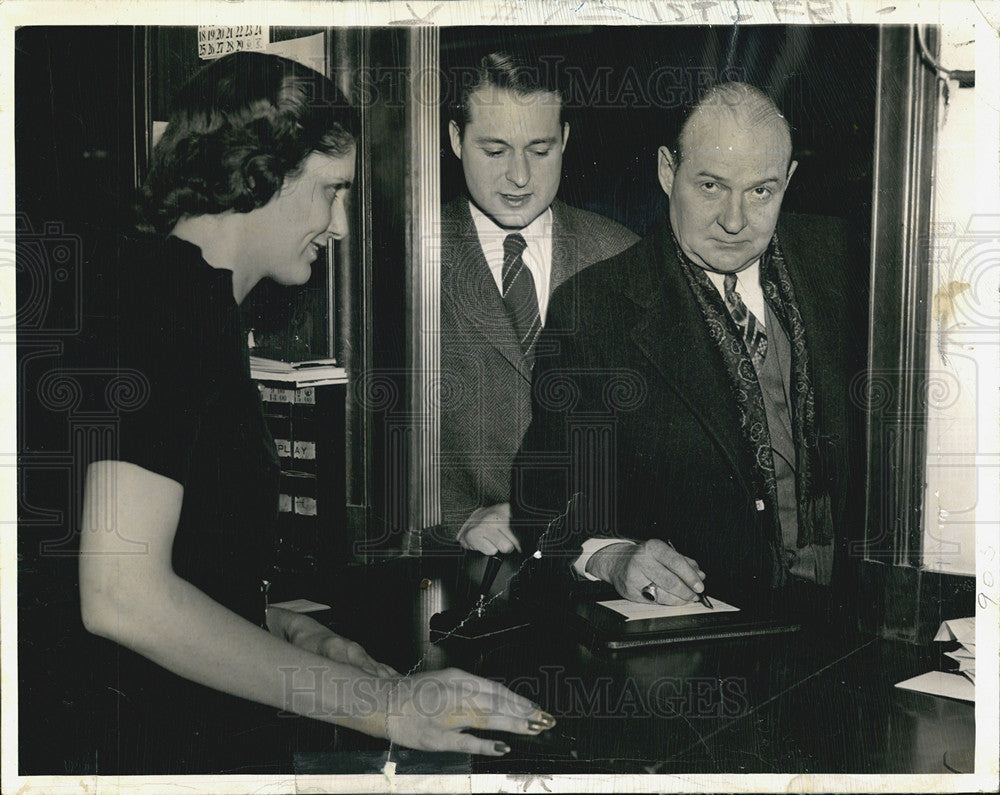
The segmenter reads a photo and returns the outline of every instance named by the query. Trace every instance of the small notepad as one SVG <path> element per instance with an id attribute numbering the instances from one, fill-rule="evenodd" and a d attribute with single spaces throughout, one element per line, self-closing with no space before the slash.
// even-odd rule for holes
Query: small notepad
<path id="1" fill-rule="evenodd" d="M 666 618 L 693 615 L 709 615 L 728 612 L 738 612 L 739 608 L 712 597 L 710 597 L 715 609 L 709 609 L 699 602 L 695 602 L 674 606 L 633 602 L 625 599 L 603 601 L 596 603 L 614 611 L 624 616 L 627 621 L 646 619 Z"/>

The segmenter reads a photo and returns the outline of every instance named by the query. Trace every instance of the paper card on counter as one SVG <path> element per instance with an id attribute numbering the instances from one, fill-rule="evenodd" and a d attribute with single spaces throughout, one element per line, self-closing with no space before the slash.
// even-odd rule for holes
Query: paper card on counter
<path id="1" fill-rule="evenodd" d="M 302 598 L 283 602 L 270 603 L 269 607 L 281 608 L 292 612 L 303 613 L 315 612 L 330 609 L 330 606 Z"/>
<path id="2" fill-rule="evenodd" d="M 963 645 L 969 647 L 975 647 L 975 617 L 955 619 L 943 621 L 933 641 L 957 641 Z"/>
<path id="3" fill-rule="evenodd" d="M 691 615 L 710 614 L 739 611 L 739 608 L 721 601 L 713 597 L 709 597 L 715 609 L 710 609 L 698 602 L 694 602 L 676 606 L 638 603 L 623 599 L 603 601 L 597 603 L 625 616 L 627 621 L 645 619 L 665 618 Z"/>
<path id="4" fill-rule="evenodd" d="M 911 690 L 937 696 L 941 696 L 973 702 L 975 701 L 975 687 L 974 683 L 961 674 L 948 673 L 936 671 L 932 671 L 895 684 L 897 688 Z"/>

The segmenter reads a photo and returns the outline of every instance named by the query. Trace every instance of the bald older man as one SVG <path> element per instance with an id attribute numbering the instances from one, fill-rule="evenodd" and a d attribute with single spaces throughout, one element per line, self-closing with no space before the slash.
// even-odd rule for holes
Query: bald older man
<path id="1" fill-rule="evenodd" d="M 624 599 L 676 605 L 710 594 L 741 605 L 769 598 L 793 582 L 824 590 L 843 567 L 842 547 L 848 535 L 848 442 L 854 430 L 849 415 L 848 384 L 856 364 L 855 335 L 847 332 L 847 282 L 853 265 L 839 221 L 780 214 L 782 199 L 795 170 L 789 125 L 769 98 L 753 86 L 731 82 L 713 87 L 684 120 L 675 146 L 658 150 L 658 178 L 669 199 L 669 222 L 628 250 L 577 275 L 553 296 L 542 341 L 558 341 L 559 355 L 535 366 L 533 418 L 514 468 L 513 509 L 516 526 L 545 553 L 539 567 L 575 572 L 576 578 L 609 582 Z"/>

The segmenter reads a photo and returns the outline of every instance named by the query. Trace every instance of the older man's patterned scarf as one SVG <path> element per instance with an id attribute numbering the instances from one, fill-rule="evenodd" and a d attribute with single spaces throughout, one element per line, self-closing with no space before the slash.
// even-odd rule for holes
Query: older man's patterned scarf
<path id="1" fill-rule="evenodd" d="M 760 282 L 765 299 L 788 335 L 791 351 L 791 422 L 796 455 L 798 546 L 831 543 L 833 534 L 829 495 L 821 457 L 817 448 L 818 442 L 815 420 L 815 399 L 810 376 L 804 326 L 776 233 L 760 261 Z M 756 486 L 772 506 L 777 506 L 777 487 L 762 391 L 752 362 L 748 355 L 739 329 L 728 312 L 718 291 L 701 268 L 688 259 L 672 236 L 678 262 L 706 322 L 710 337 L 720 350 L 732 384 L 741 420 L 741 430 L 756 473 Z M 774 585 L 782 584 L 785 575 L 778 512 L 774 509 Z"/>

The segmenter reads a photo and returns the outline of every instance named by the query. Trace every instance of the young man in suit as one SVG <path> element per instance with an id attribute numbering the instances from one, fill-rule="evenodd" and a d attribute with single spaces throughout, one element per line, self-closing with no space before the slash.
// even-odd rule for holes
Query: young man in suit
<path id="1" fill-rule="evenodd" d="M 541 81 L 539 73 L 508 53 L 494 53 L 482 58 L 473 80 L 463 87 L 449 127 L 450 147 L 462 164 L 468 192 L 442 209 L 441 369 L 443 378 L 441 416 L 441 485 L 442 521 L 447 540 L 489 555 L 521 548 L 509 525 L 510 466 L 532 415 L 529 398 L 533 365 L 550 353 L 536 343 L 546 319 L 549 297 L 564 281 L 588 265 L 622 251 L 638 238 L 630 231 L 604 217 L 567 206 L 556 198 L 569 131 L 559 91 Z"/>
<path id="2" fill-rule="evenodd" d="M 772 597 L 792 583 L 828 593 L 851 529 L 848 483 L 849 441 L 855 434 L 847 387 L 859 366 L 857 336 L 851 330 L 847 283 L 854 264 L 838 221 L 779 214 L 784 193 L 796 168 L 788 124 L 768 97 L 744 83 L 716 85 L 683 123 L 675 148 L 660 148 L 657 175 L 670 203 L 668 222 L 632 248 L 570 280 L 549 302 L 549 321 L 540 343 L 561 334 L 558 355 L 539 361 L 534 373 L 534 417 L 514 469 L 514 518 L 555 569 L 611 584 L 624 599 L 671 604 L 687 603 L 706 591 L 741 605 Z"/>

